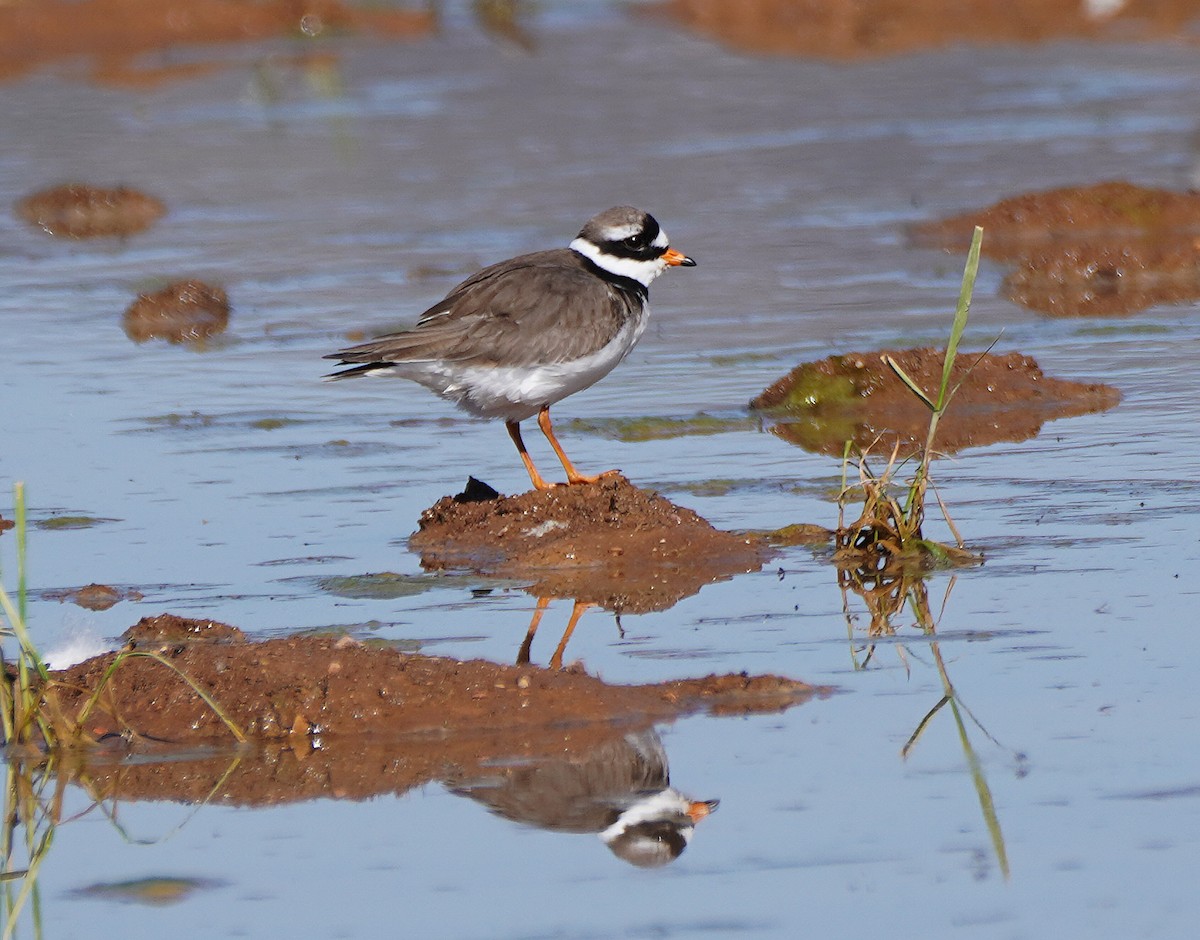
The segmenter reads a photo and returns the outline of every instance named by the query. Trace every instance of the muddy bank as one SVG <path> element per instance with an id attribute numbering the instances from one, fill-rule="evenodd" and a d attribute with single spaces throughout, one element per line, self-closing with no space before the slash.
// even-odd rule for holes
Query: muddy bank
<path id="1" fill-rule="evenodd" d="M 148 657 L 129 657 L 114 671 L 84 729 L 89 737 L 103 741 L 111 736 L 143 744 L 228 744 L 233 740 L 229 729 L 180 674 L 208 693 L 248 738 L 258 741 L 285 741 L 294 749 L 325 748 L 332 739 L 393 738 L 404 735 L 479 735 L 489 738 L 550 728 L 556 731 L 595 723 L 656 722 L 695 712 L 737 714 L 787 707 L 820 691 L 804 683 L 776 676 L 723 675 L 638 686 L 611 685 L 577 670 L 554 670 L 407 654 L 385 647 L 369 647 L 347 637 L 298 637 L 249 642 L 233 626 L 164 615 L 141 620 L 132 630 L 130 648 L 161 655 L 174 669 Z M 64 714 L 75 714 L 96 689 L 118 653 L 109 653 L 52 674 L 51 695 Z"/>
<path id="2" fill-rule="evenodd" d="M 849 59 L 901 53 L 954 44 L 1030 43 L 1073 38 L 1122 41 L 1171 38 L 1193 41 L 1188 29 L 1200 14 L 1200 4 L 1193 0 L 1135 0 L 1119 4 L 1091 3 L 1074 0 L 1020 0 L 999 4 L 985 0 L 877 0 L 868 4 L 850 0 L 692 0 L 668 0 L 656 8 L 659 14 L 696 32 L 745 51 Z"/>
<path id="3" fill-rule="evenodd" d="M 557 487 L 548 491 L 532 491 L 516 496 L 446 497 L 424 512 L 408 544 L 428 570 L 466 569 L 482 574 L 530 581 L 529 592 L 541 597 L 568 597 L 619 612 L 643 612 L 665 609 L 709 583 L 760 568 L 770 553 L 768 545 L 756 538 L 717 530 L 694 512 L 674 504 L 655 493 L 639 489 L 618 474 L 590 485 Z"/>
<path id="4" fill-rule="evenodd" d="M 814 452 L 841 456 L 847 439 L 884 457 L 898 444 L 902 456 L 914 453 L 925 441 L 931 412 L 883 361 L 890 356 L 932 398 L 936 398 L 943 371 L 943 350 L 925 348 L 839 355 L 799 366 L 751 401 L 750 407 L 778 418 L 771 433 Z M 1037 435 L 1045 421 L 1106 410 L 1120 402 L 1120 392 L 1100 383 L 1080 383 L 1046 376 L 1033 358 L 1016 353 L 984 354 L 960 351 L 951 372 L 951 384 L 960 386 L 939 425 L 935 448 L 942 453 L 953 453 L 972 446 L 1027 440 Z"/>
<path id="5" fill-rule="evenodd" d="M 1051 317 L 1124 316 L 1156 305 L 1188 303 L 1200 298 L 1200 193 L 1147 188 L 1119 180 L 1092 185 L 1021 194 L 987 207 L 912 227 L 909 238 L 917 247 L 937 247 L 956 252 L 966 249 L 975 225 L 984 226 L 982 254 L 1013 266 L 1001 289 L 1013 301 Z"/>
<path id="6" fill-rule="evenodd" d="M 92 80 L 106 84 L 152 85 L 167 79 L 190 77 L 223 66 L 218 56 L 205 60 L 193 48 L 187 58 L 172 64 L 151 66 L 136 61 L 138 57 L 151 52 L 206 45 L 252 41 L 289 36 L 304 40 L 333 32 L 362 31 L 393 37 L 410 37 L 431 35 L 436 25 L 436 14 L 422 3 L 398 9 L 328 0 L 175 0 L 42 0 L 0 5 L 0 81 L 16 77 L 48 64 L 75 59 L 87 60 Z"/>

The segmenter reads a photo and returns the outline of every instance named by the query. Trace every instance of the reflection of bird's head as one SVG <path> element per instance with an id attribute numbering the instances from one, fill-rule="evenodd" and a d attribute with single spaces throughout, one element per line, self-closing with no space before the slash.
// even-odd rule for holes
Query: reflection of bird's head
<path id="1" fill-rule="evenodd" d="M 660 791 L 647 794 L 626 808 L 612 825 L 600 833 L 601 838 L 615 855 L 631 864 L 641 867 L 657 867 L 667 864 L 677 858 L 687 845 L 697 822 L 715 810 L 720 801 L 692 801 L 671 787 Z"/>

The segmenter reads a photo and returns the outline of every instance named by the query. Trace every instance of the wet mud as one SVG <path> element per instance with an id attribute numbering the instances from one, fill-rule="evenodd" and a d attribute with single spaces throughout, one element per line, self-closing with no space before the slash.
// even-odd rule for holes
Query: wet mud
<path id="1" fill-rule="evenodd" d="M 565 486 L 508 497 L 483 493 L 483 498 L 472 498 L 469 493 L 441 499 L 421 515 L 418 531 L 410 537 L 409 548 L 420 555 L 422 565 L 429 570 L 464 569 L 486 575 L 530 581 L 529 592 L 541 597 L 568 597 L 619 612 L 639 613 L 665 609 L 709 583 L 760 568 L 771 553 L 769 545 L 755 537 L 718 530 L 691 510 L 676 505 L 655 493 L 637 488 L 622 476 L 612 475 L 590 485 Z"/>
<path id="2" fill-rule="evenodd" d="M 169 79 L 186 78 L 222 67 L 220 60 L 197 58 L 195 48 L 189 57 L 166 65 L 150 65 L 137 61 L 141 55 L 180 47 L 244 42 L 279 37 L 311 38 L 331 32 L 361 31 L 389 37 L 417 37 L 432 34 L 437 22 L 435 14 L 422 4 L 395 9 L 366 4 L 355 5 L 334 0 L 307 0 L 303 4 L 287 0 L 43 0 L 0 5 L 0 81 L 14 78 L 49 64 L 83 57 L 89 64 L 90 77 L 99 83 L 129 86 L 153 85 Z"/>
<path id="3" fill-rule="evenodd" d="M 166 213 L 166 205 L 155 197 L 124 186 L 108 188 L 82 183 L 67 183 L 39 191 L 23 198 L 16 205 L 17 215 L 33 226 L 50 235 L 79 239 L 102 237 L 127 237 L 148 229 Z"/>
<path id="4" fill-rule="evenodd" d="M 1034 43 L 1071 38 L 1123 41 L 1157 39 L 1168 37 L 1191 39 L 1188 29 L 1200 13 L 1195 0 L 1132 0 L 1126 3 L 1089 3 L 1076 0 L 1017 0 L 1002 4 L 981 0 L 966 3 L 952 0 L 880 0 L 866 4 L 852 0 L 711 0 L 668 0 L 656 8 L 661 15 L 689 29 L 745 51 L 851 59 L 902 53 L 954 44 Z"/>
<path id="5" fill-rule="evenodd" d="M 838 355 L 798 366 L 751 401 L 750 407 L 776 418 L 771 432 L 808 450 L 841 457 L 846 440 L 886 456 L 898 445 L 902 457 L 916 452 L 925 442 L 931 412 L 884 362 L 885 355 L 893 359 L 932 398 L 936 398 L 943 372 L 943 350 L 929 348 Z M 986 354 L 959 351 L 951 373 L 951 386 L 959 389 L 939 424 L 935 447 L 941 453 L 954 453 L 968 447 L 1035 438 L 1046 421 L 1107 410 L 1121 401 L 1118 390 L 1099 383 L 1082 383 L 1046 376 L 1033 358 L 1018 353 Z"/>
<path id="6" fill-rule="evenodd" d="M 1013 301 L 1045 315 L 1057 317 L 1124 316 L 1158 305 L 1189 303 L 1200 298 L 1200 193 L 1147 188 L 1120 180 L 1018 195 L 981 209 L 912 227 L 910 241 L 918 247 L 938 247 L 957 252 L 966 249 L 975 225 L 984 226 L 982 253 L 987 257 L 1013 266 L 1001 289 Z"/>
<path id="7" fill-rule="evenodd" d="M 175 344 L 198 344 L 227 330 L 230 314 L 230 304 L 225 290 L 196 280 L 185 280 L 170 284 L 158 291 L 140 294 L 126 310 L 122 322 L 125 333 L 133 342 L 141 343 L 153 339 L 162 339 Z"/>
<path id="8" fill-rule="evenodd" d="M 777 676 L 718 675 L 645 685 L 610 685 L 577 669 L 559 670 L 407 654 L 387 647 L 369 647 L 349 637 L 287 637 L 251 643 L 230 625 L 167 615 L 144 619 L 134 628 L 132 648 L 156 653 L 175 668 L 149 657 L 126 657 L 105 684 L 102 680 L 120 653 L 108 653 L 52 674 L 52 693 L 64 714 L 73 714 L 102 686 L 97 709 L 89 716 L 85 733 L 105 746 L 136 747 L 219 745 L 232 743 L 231 731 L 195 691 L 202 688 L 252 742 L 281 742 L 303 754 L 332 747 L 335 739 L 347 739 L 360 749 L 364 740 L 416 735 L 481 737 L 472 747 L 492 747 L 507 735 L 568 737 L 595 723 L 647 725 L 693 713 L 744 714 L 785 708 L 822 691 L 805 683 Z M 436 751 L 427 739 L 414 744 L 413 751 Z"/>

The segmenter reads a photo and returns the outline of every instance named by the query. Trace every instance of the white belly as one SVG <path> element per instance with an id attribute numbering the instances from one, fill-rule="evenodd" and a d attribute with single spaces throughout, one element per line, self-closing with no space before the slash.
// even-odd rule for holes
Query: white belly
<path id="1" fill-rule="evenodd" d="M 480 417 L 519 421 L 534 415 L 543 407 L 591 386 L 605 376 L 626 357 L 644 331 L 647 318 L 644 310 L 641 316 L 631 323 L 603 348 L 583 358 L 571 361 L 520 366 L 484 366 L 457 364 L 452 362 L 413 362 L 398 364 L 391 371 L 417 382 L 472 414 Z"/>

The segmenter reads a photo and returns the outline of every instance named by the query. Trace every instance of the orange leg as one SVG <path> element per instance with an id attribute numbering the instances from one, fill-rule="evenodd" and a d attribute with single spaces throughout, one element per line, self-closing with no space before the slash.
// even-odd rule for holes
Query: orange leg
<path id="1" fill-rule="evenodd" d="M 519 650 L 516 662 L 517 665 L 528 665 L 530 661 L 531 646 L 541 620 L 547 608 L 550 598 L 541 596 L 537 601 L 536 608 L 525 638 Z"/>
<path id="2" fill-rule="evenodd" d="M 553 484 L 547 483 L 537 470 L 524 445 L 518 421 L 508 421 L 505 426 L 521 457 L 535 489 L 540 490 L 548 490 L 553 488 Z"/>
<path id="3" fill-rule="evenodd" d="M 571 462 L 554 434 L 549 413 L 549 406 L 547 405 L 541 408 L 538 414 L 538 424 L 564 467 L 570 484 L 588 484 L 595 483 L 603 477 L 619 473 L 615 469 L 599 475 L 590 476 L 579 473 Z"/>
<path id="4" fill-rule="evenodd" d="M 589 607 L 594 606 L 591 602 L 587 602 L 576 600 L 565 631 L 557 647 L 550 660 L 550 668 L 557 670 L 562 668 L 563 658 L 567 644 L 573 633 L 578 622 L 583 614 Z"/>

